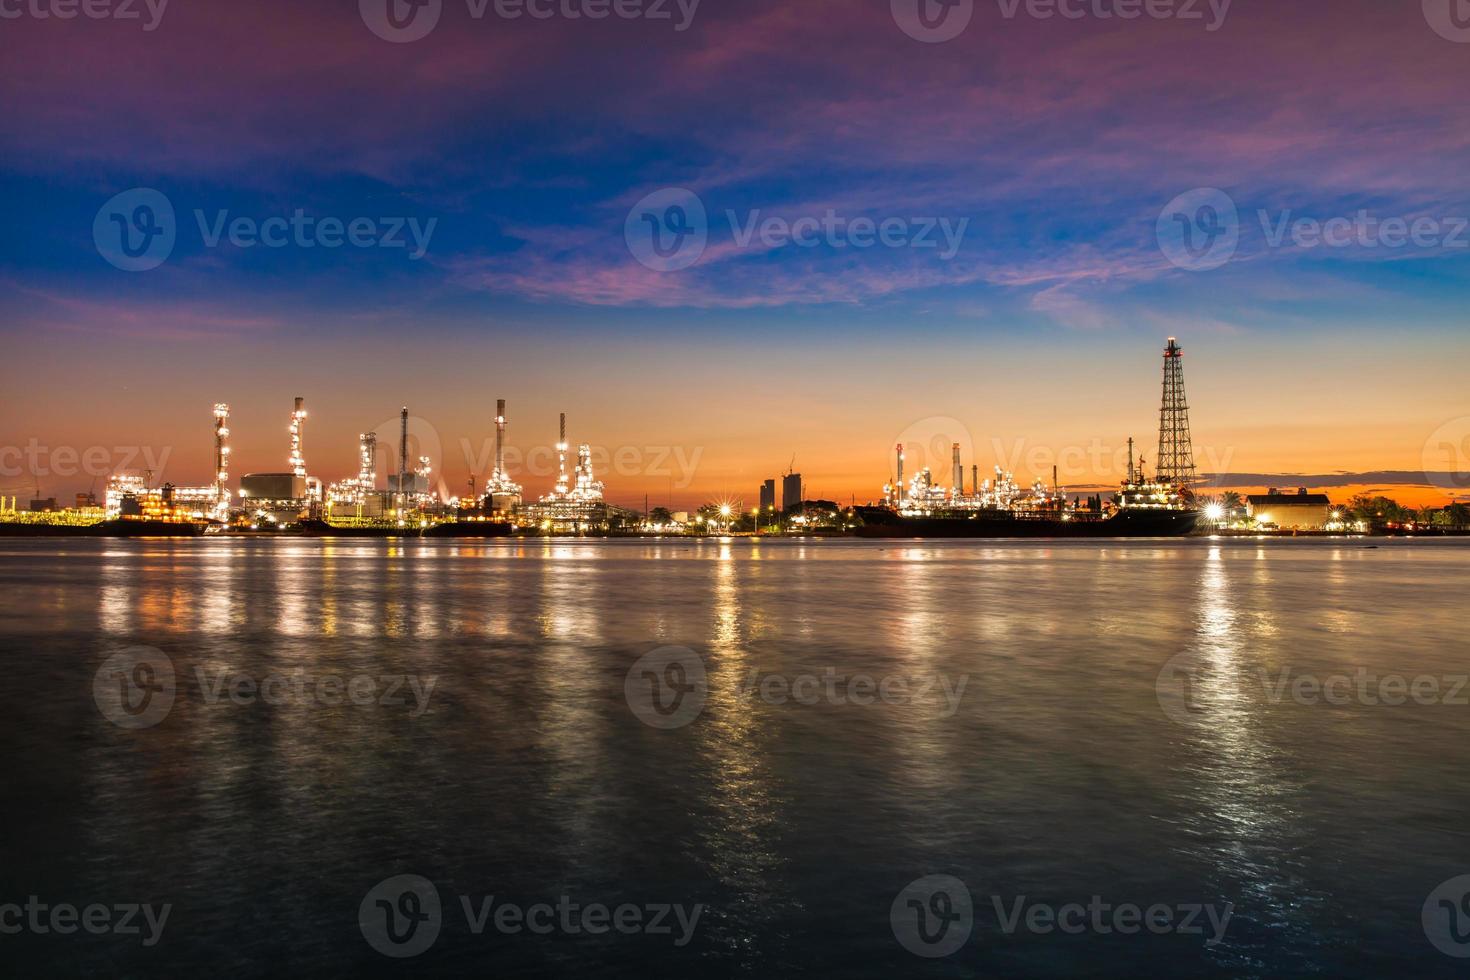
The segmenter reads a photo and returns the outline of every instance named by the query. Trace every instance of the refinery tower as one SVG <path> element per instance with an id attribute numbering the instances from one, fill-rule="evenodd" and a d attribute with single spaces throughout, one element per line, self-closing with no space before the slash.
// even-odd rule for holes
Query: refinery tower
<path id="1" fill-rule="evenodd" d="M 1155 461 L 1155 477 L 1158 482 L 1171 484 L 1180 489 L 1188 488 L 1198 481 L 1193 455 L 1187 402 L 1182 371 L 1182 349 L 1178 345 L 1176 338 L 1169 337 L 1163 355 L 1163 385 L 1158 449 Z"/>

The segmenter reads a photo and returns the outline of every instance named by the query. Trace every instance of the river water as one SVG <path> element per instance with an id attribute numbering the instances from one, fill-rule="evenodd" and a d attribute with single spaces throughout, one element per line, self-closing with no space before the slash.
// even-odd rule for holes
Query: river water
<path id="1" fill-rule="evenodd" d="M 366 542 L 205 540 L 0 540 L 0 656 L 11 704 L 3 716 L 6 830 L 0 872 L 0 951 L 17 975 L 576 975 L 1119 976 L 1463 976 L 1469 944 L 1470 828 L 1470 640 L 1466 633 L 1470 548 L 1453 541 L 1279 540 L 1084 542 L 635 541 Z"/>

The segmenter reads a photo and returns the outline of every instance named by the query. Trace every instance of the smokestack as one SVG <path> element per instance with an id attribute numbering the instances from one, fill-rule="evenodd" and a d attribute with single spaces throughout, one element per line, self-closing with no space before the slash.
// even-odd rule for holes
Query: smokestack
<path id="1" fill-rule="evenodd" d="M 902 442 L 896 445 L 897 469 L 897 499 L 901 505 L 904 498 L 904 455 Z"/>
<path id="2" fill-rule="evenodd" d="M 361 489 L 365 491 L 373 489 L 376 483 L 376 432 L 360 433 L 360 463 L 358 479 Z"/>
<path id="3" fill-rule="evenodd" d="M 229 432 L 228 421 L 230 412 L 229 405 L 224 403 L 218 403 L 214 406 L 215 426 L 215 479 L 216 499 L 215 508 L 216 516 L 222 520 L 228 520 L 230 499 L 228 487 L 228 462 L 230 450 L 228 443 Z"/>
<path id="4" fill-rule="evenodd" d="M 496 429 L 496 445 L 494 479 L 499 480 L 504 479 L 504 438 L 506 423 L 506 399 L 498 399 L 497 404 Z"/>
<path id="5" fill-rule="evenodd" d="M 409 413 L 407 407 L 403 407 L 401 411 L 400 458 L 398 487 L 400 500 L 399 506 L 400 514 L 406 508 L 407 500 L 407 486 L 406 481 L 408 469 L 408 425 Z"/>
<path id="6" fill-rule="evenodd" d="M 569 488 L 567 468 L 567 452 L 568 446 L 566 438 L 566 413 L 560 413 L 559 438 L 557 446 L 559 465 L 559 475 L 555 490 L 560 494 L 568 493 Z"/>
<path id="7" fill-rule="evenodd" d="M 978 495 L 980 491 L 980 487 L 978 477 L 978 464 L 972 464 L 972 492 Z"/>
<path id="8" fill-rule="evenodd" d="M 307 413 L 304 408 L 304 397 L 296 397 L 289 427 L 291 438 L 290 467 L 294 476 L 305 478 L 307 474 L 304 461 L 303 448 L 304 425 Z"/>
<path id="9" fill-rule="evenodd" d="M 954 443 L 952 448 L 953 485 L 955 496 L 962 496 L 964 491 L 963 470 L 961 460 L 961 448 L 959 443 Z"/>

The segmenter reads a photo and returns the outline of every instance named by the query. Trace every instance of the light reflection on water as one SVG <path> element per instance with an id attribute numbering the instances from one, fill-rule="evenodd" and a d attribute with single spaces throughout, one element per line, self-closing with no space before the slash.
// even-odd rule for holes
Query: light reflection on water
<path id="1" fill-rule="evenodd" d="M 426 873 L 448 892 L 709 904 L 700 939 L 687 950 L 584 938 L 559 945 L 499 942 L 447 929 L 427 972 L 489 963 L 510 972 L 636 962 L 648 974 L 834 972 L 884 977 L 923 966 L 894 945 L 885 917 L 894 892 L 923 873 L 953 873 L 971 883 L 986 932 L 956 969 L 1058 975 L 1093 969 L 1143 976 L 1164 960 L 1206 975 L 1324 973 L 1367 976 L 1408 963 L 1418 976 L 1448 969 L 1417 931 L 1422 896 L 1470 862 L 1463 826 L 1470 708 L 1296 705 L 1263 695 L 1278 671 L 1463 674 L 1470 657 L 1458 614 L 1470 579 L 1470 550 L 1450 543 L 1279 542 L 888 543 L 662 539 L 658 541 L 356 542 L 280 541 L 0 542 L 0 654 L 25 696 L 7 719 L 7 746 L 29 764 L 12 779 L 23 847 L 4 862 L 3 892 L 130 892 L 176 901 L 182 926 L 164 959 L 127 961 L 177 972 L 217 961 L 249 973 L 278 958 L 305 969 L 385 970 L 352 929 L 362 891 L 391 873 Z M 1103 893 L 1121 901 L 1235 901 L 1230 941 L 1213 950 L 1178 939 L 999 937 L 984 897 L 994 892 L 1068 900 Z M 432 711 L 296 700 L 281 705 L 209 703 L 197 674 L 435 677 Z M 177 703 L 161 725 L 135 733 L 113 728 L 91 704 L 91 672 L 116 647 L 142 643 L 166 652 L 180 677 Z M 622 701 L 622 678 L 635 658 L 666 643 L 694 648 L 708 666 L 709 700 L 695 723 L 668 733 L 641 724 Z M 754 677 L 834 674 L 966 682 L 953 711 L 938 692 L 903 704 L 770 704 L 748 691 Z M 1196 725 L 1170 720 L 1156 690 L 1160 667 L 1182 650 L 1193 653 Z M 77 969 L 110 963 L 116 951 L 79 946 Z M 250 909 L 258 930 L 238 936 L 241 909 Z"/>

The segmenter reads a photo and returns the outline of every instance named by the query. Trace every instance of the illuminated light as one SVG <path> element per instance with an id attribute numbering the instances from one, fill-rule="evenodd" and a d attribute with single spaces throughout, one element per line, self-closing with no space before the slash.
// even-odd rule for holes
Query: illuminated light
<path id="1" fill-rule="evenodd" d="M 1205 509 L 1205 513 L 1207 518 L 1213 521 L 1218 521 L 1224 518 L 1225 512 L 1223 507 L 1218 504 L 1209 504 Z"/>

